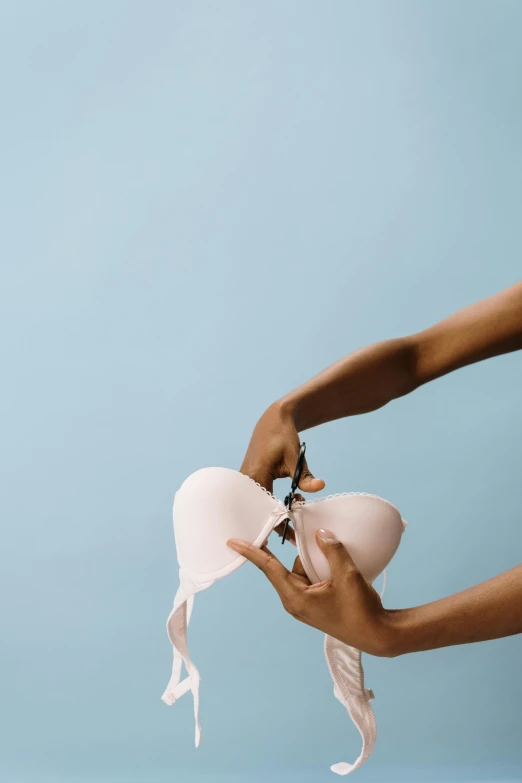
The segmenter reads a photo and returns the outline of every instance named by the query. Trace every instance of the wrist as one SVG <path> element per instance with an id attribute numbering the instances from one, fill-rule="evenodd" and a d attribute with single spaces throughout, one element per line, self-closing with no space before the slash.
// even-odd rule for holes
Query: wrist
<path id="1" fill-rule="evenodd" d="M 297 396 L 292 392 L 275 401 L 268 409 L 272 411 L 281 419 L 290 419 L 298 430 L 296 423 L 298 404 Z"/>
<path id="2" fill-rule="evenodd" d="M 398 655 L 399 641 L 393 616 L 394 612 L 390 610 L 383 609 L 378 618 L 376 623 L 374 623 L 372 629 L 368 628 L 369 634 L 367 642 L 364 646 L 361 646 L 361 650 L 376 657 L 394 657 Z"/>
<path id="3" fill-rule="evenodd" d="M 301 391 L 298 389 L 289 393 L 276 402 L 276 404 L 282 416 L 291 418 L 297 432 L 301 432 L 315 425 L 308 419 L 310 418 L 307 411 L 307 402 L 306 398 Z"/>
<path id="4" fill-rule="evenodd" d="M 383 641 L 383 657 L 396 657 L 416 651 L 418 648 L 418 631 L 417 614 L 415 608 L 410 609 L 392 610 L 385 610 Z"/>
<path id="5" fill-rule="evenodd" d="M 377 616 L 373 618 L 373 622 L 366 626 L 364 636 L 359 638 L 354 645 L 363 652 L 376 657 L 390 658 L 398 656 L 403 652 L 400 633 L 395 616 L 397 613 L 392 610 L 382 609 Z M 350 646 L 354 646 L 353 631 L 351 628 L 346 637 L 342 636 L 337 637 Z"/>

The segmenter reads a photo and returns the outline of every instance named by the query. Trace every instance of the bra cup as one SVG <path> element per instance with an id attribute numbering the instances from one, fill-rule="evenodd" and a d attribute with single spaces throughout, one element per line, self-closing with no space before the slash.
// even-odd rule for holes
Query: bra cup
<path id="1" fill-rule="evenodd" d="M 321 528 L 331 531 L 344 545 L 350 553 L 355 563 L 367 581 L 372 582 L 386 567 L 394 555 L 399 545 L 404 528 L 400 514 L 392 505 L 377 497 L 356 494 L 335 497 L 298 506 L 293 509 L 297 535 L 297 542 L 303 566 L 312 582 L 327 580 L 330 576 L 330 570 L 328 562 L 318 546 L 315 536 L 317 530 Z"/>
<path id="2" fill-rule="evenodd" d="M 179 564 L 202 579 L 228 566 L 239 557 L 237 553 L 227 547 L 226 542 L 229 538 L 239 538 L 254 543 L 272 517 L 277 501 L 247 477 L 232 469 L 217 467 L 208 467 L 191 474 L 176 493 L 174 501 L 174 530 Z"/>

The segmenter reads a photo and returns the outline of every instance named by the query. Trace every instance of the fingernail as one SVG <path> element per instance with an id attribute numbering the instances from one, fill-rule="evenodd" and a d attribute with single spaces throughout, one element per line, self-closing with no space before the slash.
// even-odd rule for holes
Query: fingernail
<path id="1" fill-rule="evenodd" d="M 324 540 L 336 540 L 336 538 L 334 534 L 330 531 L 324 529 L 320 529 L 318 533 L 320 537 Z"/>

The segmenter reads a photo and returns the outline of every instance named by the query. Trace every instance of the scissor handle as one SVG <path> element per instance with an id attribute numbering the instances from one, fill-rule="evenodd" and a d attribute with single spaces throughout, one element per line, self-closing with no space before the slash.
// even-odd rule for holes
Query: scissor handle
<path id="1" fill-rule="evenodd" d="M 298 486 L 301 477 L 304 461 L 304 457 L 306 449 L 306 444 L 302 443 L 300 450 L 294 475 L 291 486 L 291 491 L 293 495 Z"/>
<path id="2" fill-rule="evenodd" d="M 306 447 L 304 441 L 301 445 L 296 467 L 292 481 L 290 492 L 288 494 L 285 498 L 285 505 L 289 511 L 290 510 L 294 497 L 295 491 L 298 487 L 302 472 L 304 462 L 304 458 Z M 288 517 L 285 521 L 281 544 L 284 544 L 286 539 L 288 529 L 288 525 L 291 520 Z"/>

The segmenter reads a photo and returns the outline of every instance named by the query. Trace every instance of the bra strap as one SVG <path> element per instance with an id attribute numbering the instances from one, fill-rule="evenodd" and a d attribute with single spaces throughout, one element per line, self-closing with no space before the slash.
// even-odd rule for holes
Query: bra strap
<path id="1" fill-rule="evenodd" d="M 326 660 L 334 685 L 334 695 L 345 707 L 362 738 L 362 749 L 356 760 L 351 764 L 344 762 L 340 762 L 331 766 L 331 770 L 337 774 L 342 775 L 348 774 L 359 768 L 370 756 L 374 748 L 377 731 L 375 717 L 370 702 L 374 697 L 373 691 L 364 687 L 364 673 L 362 665 L 362 655 L 360 651 L 326 635 L 324 646 Z"/>
<path id="2" fill-rule="evenodd" d="M 373 691 L 364 687 L 364 672 L 362 664 L 362 653 L 358 650 L 343 643 L 327 635 L 324 643 L 325 655 L 331 676 L 334 683 L 334 695 L 345 707 L 362 738 L 362 748 L 360 754 L 353 764 L 340 762 L 331 766 L 331 770 L 337 774 L 344 775 L 349 774 L 361 766 L 369 758 L 375 745 L 377 730 L 375 718 L 370 702 L 374 699 Z M 383 598 L 387 585 L 387 573 L 384 569 L 380 597 Z"/>
<path id="3" fill-rule="evenodd" d="M 191 595 L 186 599 L 180 588 L 176 595 L 173 607 L 167 621 L 167 632 L 173 645 L 173 658 L 172 673 L 167 687 L 161 699 L 170 706 L 186 692 L 190 689 L 190 677 L 185 678 L 182 682 L 180 682 L 183 659 L 177 645 L 178 634 L 176 632 L 176 626 L 181 620 L 181 625 L 185 627 L 185 640 L 186 638 L 186 629 L 190 621 L 195 596 Z M 185 623 L 183 616 L 184 610 L 186 614 Z"/>
<path id="4" fill-rule="evenodd" d="M 201 728 L 199 718 L 199 690 L 200 676 L 196 667 L 190 658 L 187 643 L 187 627 L 189 623 L 192 611 L 195 593 L 211 584 L 198 585 L 188 582 L 184 575 L 180 572 L 180 586 L 176 594 L 173 608 L 167 620 L 167 632 L 173 646 L 173 664 L 171 677 L 166 689 L 161 698 L 166 704 L 170 706 L 183 695 L 191 689 L 194 703 L 195 731 L 195 746 L 199 746 L 201 739 Z M 180 681 L 182 665 L 184 662 L 188 676 Z"/>
<path id="5" fill-rule="evenodd" d="M 381 600 L 383 598 L 386 590 L 387 584 L 387 573 L 386 569 L 384 569 L 381 589 L 380 596 Z"/>

